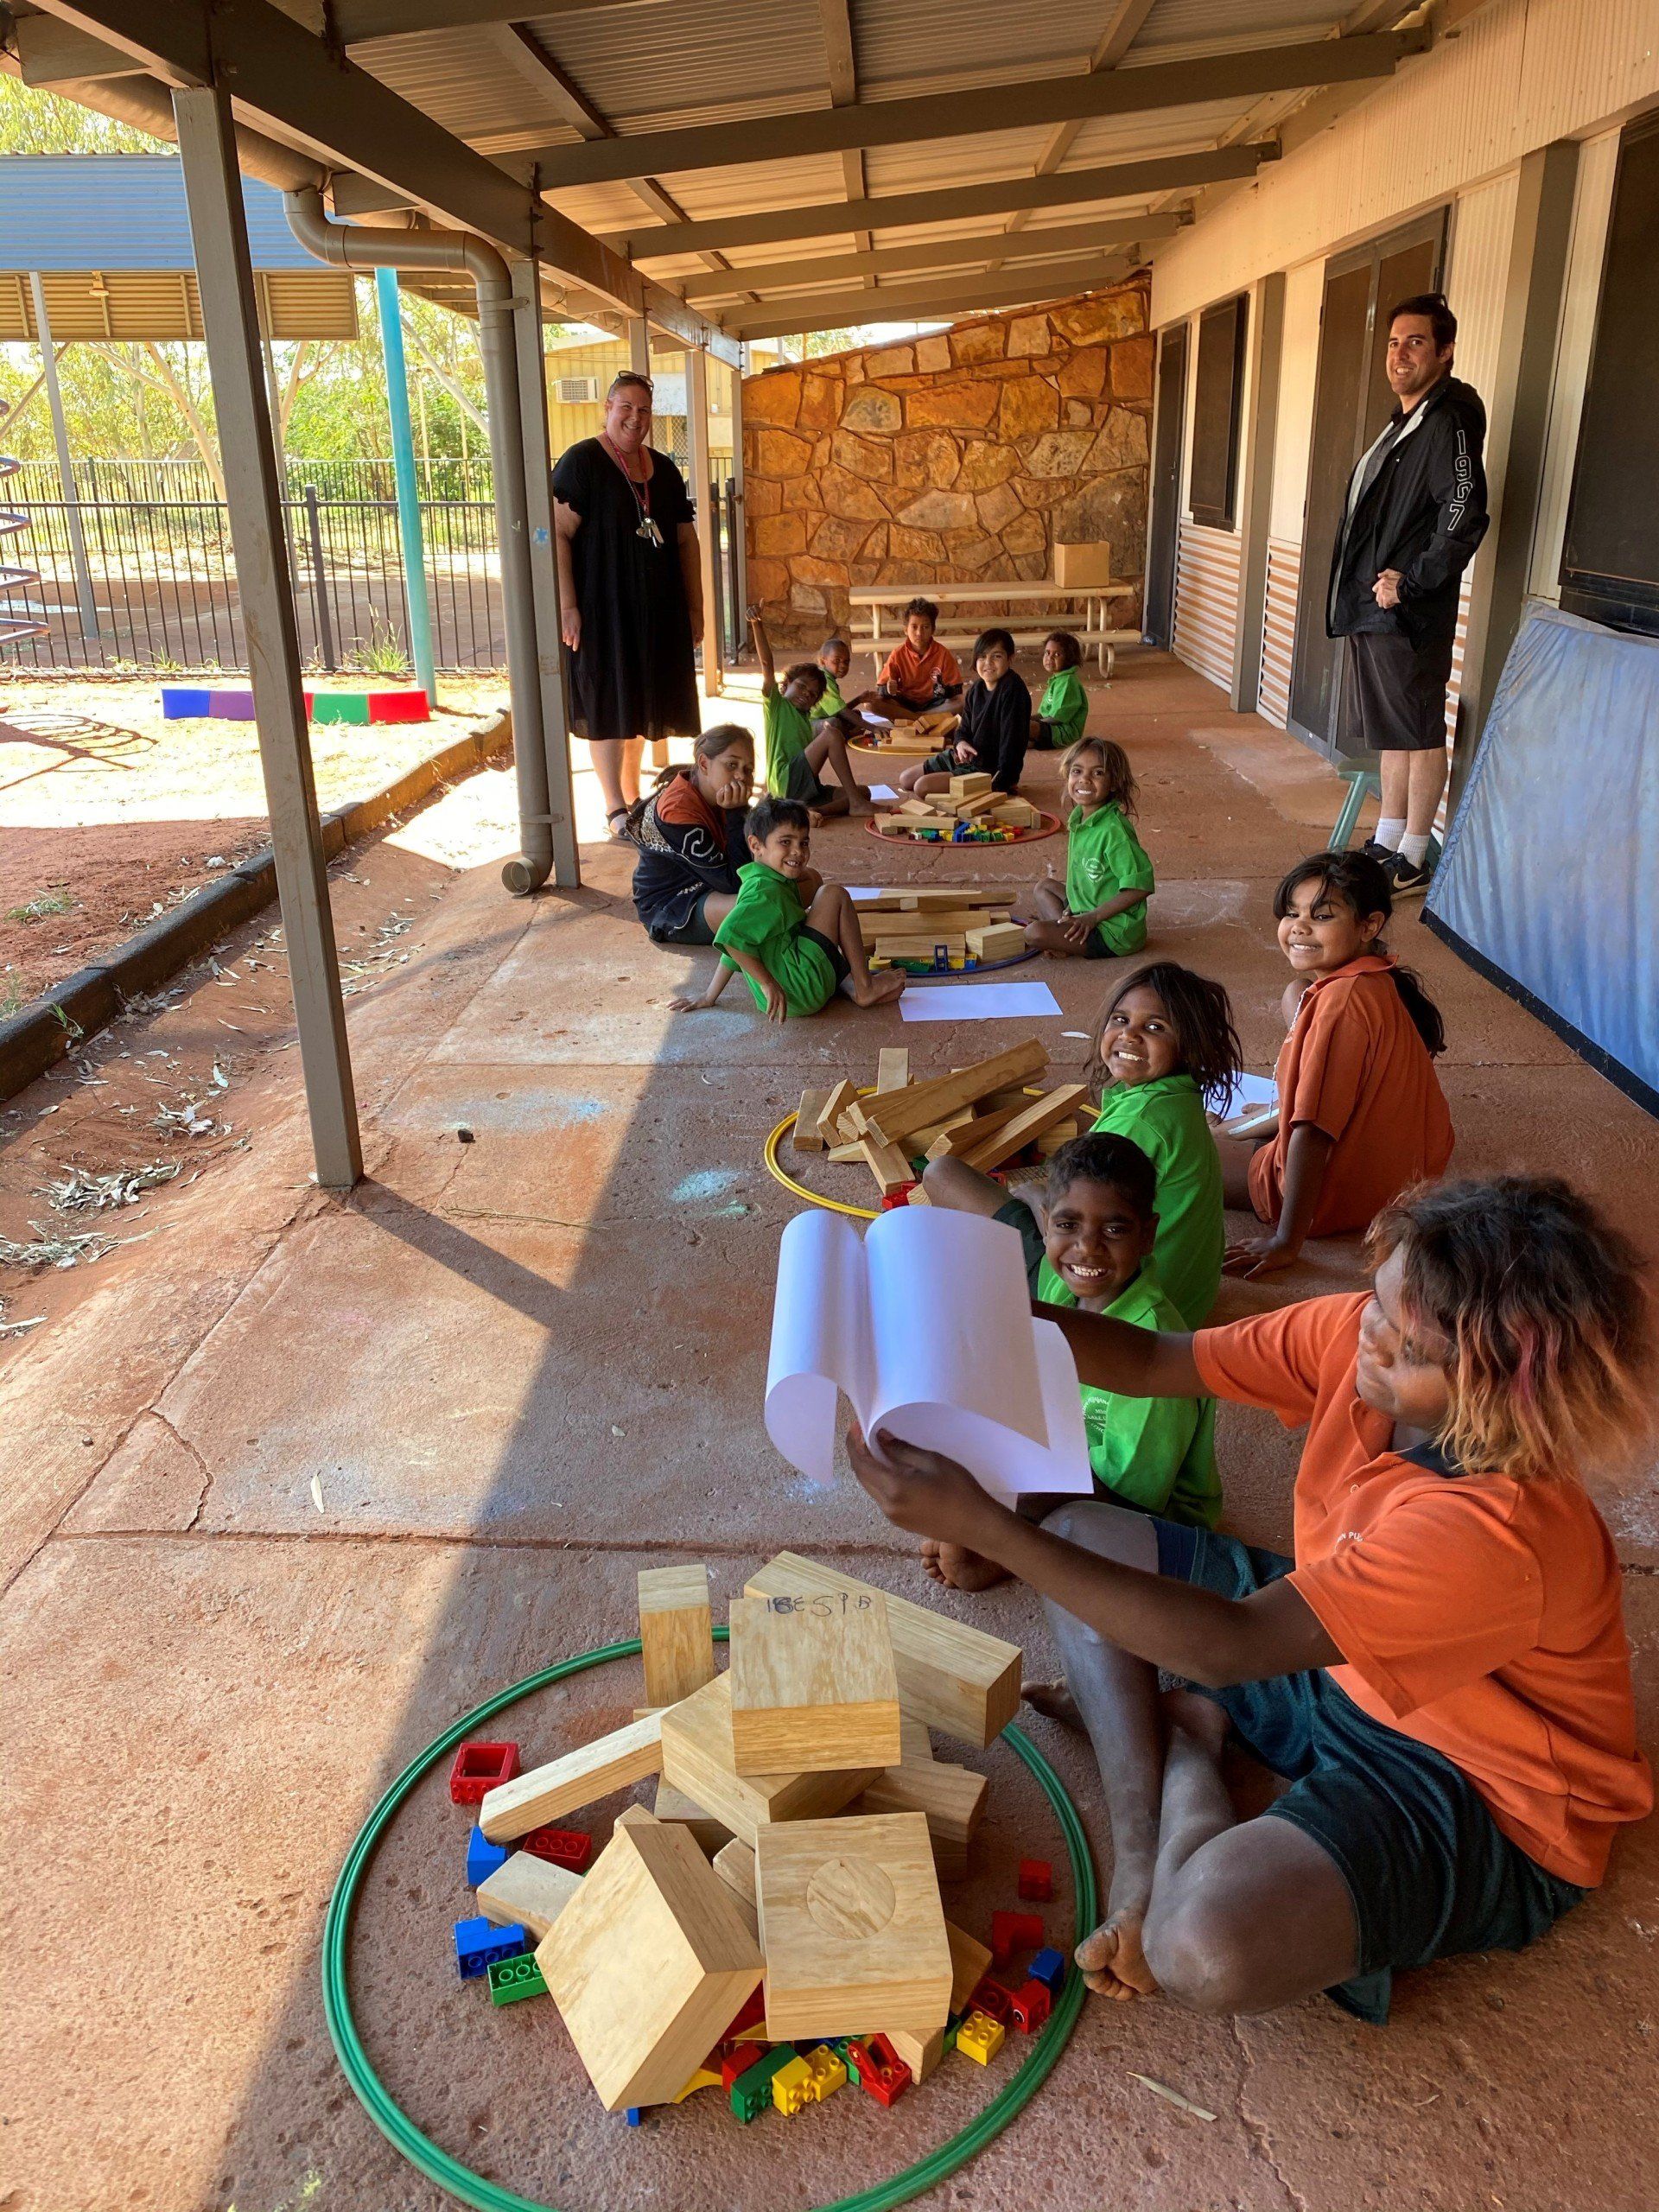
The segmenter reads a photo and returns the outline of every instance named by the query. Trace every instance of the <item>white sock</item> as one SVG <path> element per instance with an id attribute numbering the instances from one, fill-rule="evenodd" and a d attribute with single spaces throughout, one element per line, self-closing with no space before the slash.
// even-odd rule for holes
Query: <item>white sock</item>
<path id="1" fill-rule="evenodd" d="M 1402 858 L 1414 868 L 1421 868 L 1426 858 L 1429 840 L 1427 833 L 1421 836 L 1407 833 L 1399 839 L 1397 849 Z"/>
<path id="2" fill-rule="evenodd" d="M 1406 830 L 1405 817 L 1379 819 L 1373 835 L 1373 842 L 1390 851 L 1398 850 Z"/>

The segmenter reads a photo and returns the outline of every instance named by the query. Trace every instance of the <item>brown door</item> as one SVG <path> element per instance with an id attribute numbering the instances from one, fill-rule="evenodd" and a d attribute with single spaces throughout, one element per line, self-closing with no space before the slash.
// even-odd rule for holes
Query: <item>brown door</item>
<path id="1" fill-rule="evenodd" d="M 1395 403 L 1385 374 L 1388 312 L 1396 300 L 1435 287 L 1442 261 L 1445 221 L 1442 210 L 1397 232 L 1332 260 L 1326 266 L 1307 487 L 1290 714 L 1293 727 L 1329 754 L 1357 749 L 1357 742 L 1344 745 L 1338 643 L 1325 633 L 1331 556 L 1344 512 L 1348 487 L 1356 461 L 1380 433 Z"/>
<path id="2" fill-rule="evenodd" d="M 1156 422 L 1151 482 L 1152 508 L 1147 550 L 1142 632 L 1145 642 L 1167 650 L 1172 643 L 1179 500 L 1179 480 L 1186 386 L 1187 325 L 1179 322 L 1161 333 L 1158 359 Z"/>

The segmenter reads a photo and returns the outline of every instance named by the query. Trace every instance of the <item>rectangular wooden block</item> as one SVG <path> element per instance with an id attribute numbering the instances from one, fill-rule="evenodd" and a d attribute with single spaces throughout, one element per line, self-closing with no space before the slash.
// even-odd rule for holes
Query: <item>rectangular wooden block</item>
<path id="1" fill-rule="evenodd" d="M 1007 803 L 1004 796 L 988 788 L 984 791 L 963 799 L 957 808 L 960 817 L 965 820 L 976 819 L 1000 808 Z"/>
<path id="2" fill-rule="evenodd" d="M 803 1094 L 798 1106 L 791 1143 L 793 1150 L 804 1153 L 823 1150 L 824 1136 L 819 1126 L 821 1116 L 831 1094 L 828 1090 L 809 1090 Z"/>
<path id="3" fill-rule="evenodd" d="M 959 906 L 995 906 L 1007 904 L 1008 894 L 1006 888 L 949 886 L 903 891 L 898 894 L 898 904 L 906 912 L 926 912 L 931 909 Z"/>
<path id="4" fill-rule="evenodd" d="M 713 1678 L 715 1670 L 707 1566 L 698 1562 L 639 1572 L 638 1599 L 646 1706 L 664 1707 L 674 1704 Z"/>
<path id="5" fill-rule="evenodd" d="M 969 1117 L 950 1128 L 925 1149 L 928 1159 L 966 1157 L 1007 1124 L 1018 1112 L 1023 1112 L 1026 1101 L 1018 1108 L 1002 1108 L 986 1114 Z"/>
<path id="6" fill-rule="evenodd" d="M 931 1838 L 955 1851 L 964 1849 L 983 1816 L 988 1790 L 987 1778 L 973 1770 L 947 1763 L 932 1761 L 914 1764 L 899 1764 L 886 1770 L 863 1794 L 857 1808 L 865 1814 L 920 1812 L 927 1821 Z"/>
<path id="7" fill-rule="evenodd" d="M 888 1196 L 915 1179 L 914 1171 L 906 1153 L 897 1145 L 877 1145 L 867 1138 L 860 1142 L 859 1152 L 874 1179 L 882 1197 Z"/>
<path id="8" fill-rule="evenodd" d="M 883 2031 L 900 2061 L 908 2067 L 914 2082 L 918 2083 L 927 2079 L 943 2059 L 944 2029 L 943 2024 L 930 2035 L 924 2037 L 908 2029 L 890 2029 Z"/>
<path id="9" fill-rule="evenodd" d="M 878 1095 L 903 1089 L 909 1081 L 909 1048 L 882 1048 L 879 1050 L 876 1090 Z"/>
<path id="10" fill-rule="evenodd" d="M 734 1835 L 753 1845 L 759 1832 L 772 1822 L 830 1815 L 851 1802 L 881 1770 L 873 1764 L 847 1770 L 738 1775 L 734 1762 L 730 1675 L 722 1675 L 661 1717 L 663 1777 L 730 1829 Z"/>
<path id="11" fill-rule="evenodd" d="M 753 1845 L 734 1837 L 715 1855 L 714 1864 L 715 1873 L 753 1910 L 756 1905 L 755 1853 Z"/>
<path id="12" fill-rule="evenodd" d="M 819 1116 L 818 1126 L 820 1135 L 827 1143 L 832 1143 L 836 1139 L 837 1122 L 842 1114 L 856 1101 L 857 1094 L 855 1087 L 851 1082 L 844 1079 L 836 1084 L 825 1101 Z"/>
<path id="13" fill-rule="evenodd" d="M 981 1748 L 992 1742 L 1019 1709 L 1021 1654 L 1017 1647 L 906 1599 L 885 1593 L 901 1707 L 927 1726 Z M 747 1595 L 791 1595 L 816 1592 L 861 1592 L 872 1586 L 814 1560 L 786 1551 L 778 1554 L 745 1584 Z"/>
<path id="14" fill-rule="evenodd" d="M 964 1155 L 969 1165 L 986 1173 L 1009 1159 L 1056 1123 L 1075 1115 L 1078 1108 L 1088 1102 L 1087 1086 L 1075 1084 L 1060 1086 L 1030 1104 L 985 1141 Z"/>
<path id="15" fill-rule="evenodd" d="M 740 1774 L 835 1771 L 847 1768 L 896 1765 L 903 1755 L 897 1677 L 885 1599 L 880 1592 L 837 1593 L 817 1592 L 741 1598 L 731 1602 L 729 1679 L 734 1766 Z"/>
<path id="16" fill-rule="evenodd" d="M 652 1808 L 657 1820 L 678 1825 L 690 1834 L 706 1857 L 711 1859 L 724 1845 L 733 1840 L 730 1830 L 683 1792 L 659 1778 L 657 1783 Z"/>
<path id="17" fill-rule="evenodd" d="M 993 779 L 988 773 L 975 772 L 968 773 L 952 775 L 950 785 L 950 795 L 954 798 L 969 798 L 991 790 Z"/>
<path id="18" fill-rule="evenodd" d="M 766 1955 L 766 2027 L 772 2039 L 864 2033 L 877 2020 L 927 2036 L 946 2018 L 952 1979 L 950 1952 L 925 1823 L 918 1815 L 795 1821 L 763 1829 L 756 1844 L 756 1870 L 761 1946 Z"/>
<path id="19" fill-rule="evenodd" d="M 867 1124 L 880 1141 L 893 1141 L 974 1102 L 991 1091 L 1014 1083 L 1031 1080 L 1046 1066 L 1047 1052 L 1041 1042 L 1033 1037 L 959 1072 L 924 1084 L 912 1084 L 889 1100 L 870 1100 L 866 1113 Z"/>
<path id="20" fill-rule="evenodd" d="M 761 1979 L 765 1960 L 732 1895 L 689 1835 L 636 1808 L 601 1855 L 536 1952 L 537 1964 L 595 2089 L 608 2111 L 671 2101 Z"/>
<path id="21" fill-rule="evenodd" d="M 1025 931 L 1022 925 L 1011 923 L 999 923 L 966 931 L 967 949 L 982 961 L 1014 957 L 1025 950 Z"/>
<path id="22" fill-rule="evenodd" d="M 887 837 L 904 838 L 910 835 L 908 824 L 896 815 L 877 815 L 875 820 L 878 834 Z"/>
<path id="23" fill-rule="evenodd" d="M 479 1808 L 479 1824 L 489 1841 L 507 1842 L 662 1770 L 662 1713 L 654 1711 L 639 1720 L 498 1786 L 486 1794 Z"/>
<path id="24" fill-rule="evenodd" d="M 830 1148 L 824 1156 L 830 1164 L 848 1164 L 863 1161 L 866 1140 L 860 1139 L 845 1144 L 839 1144 Z"/>
<path id="25" fill-rule="evenodd" d="M 480 1912 L 496 1927 L 520 1923 L 533 1941 L 540 1942 L 581 1887 L 584 1878 L 527 1852 L 516 1852 L 478 1887 L 476 1896 Z"/>
<path id="26" fill-rule="evenodd" d="M 950 2012 L 959 2012 L 994 1962 L 991 1949 L 947 1920 L 946 1935 L 951 1960 L 952 1982 L 950 2001 Z"/>

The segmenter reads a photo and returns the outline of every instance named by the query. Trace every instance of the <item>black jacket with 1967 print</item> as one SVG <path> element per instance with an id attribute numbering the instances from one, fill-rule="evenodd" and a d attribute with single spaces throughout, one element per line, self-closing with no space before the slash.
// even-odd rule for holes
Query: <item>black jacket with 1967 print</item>
<path id="1" fill-rule="evenodd" d="M 1487 420 L 1482 401 L 1472 387 L 1449 375 L 1431 390 L 1408 416 L 1397 404 L 1384 434 L 1393 436 L 1356 502 L 1353 486 L 1365 473 L 1375 447 L 1362 458 L 1350 483 L 1350 505 L 1333 550 L 1327 601 L 1326 633 L 1402 632 L 1420 644 L 1451 635 L 1457 620 L 1460 576 L 1487 530 L 1486 484 L 1481 456 Z M 1379 607 L 1371 589 L 1384 569 L 1401 571 L 1400 607 Z"/>

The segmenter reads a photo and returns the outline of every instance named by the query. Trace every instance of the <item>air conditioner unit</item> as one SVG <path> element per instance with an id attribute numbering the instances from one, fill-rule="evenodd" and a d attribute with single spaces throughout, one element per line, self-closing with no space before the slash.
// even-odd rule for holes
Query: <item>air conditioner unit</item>
<path id="1" fill-rule="evenodd" d="M 597 401 L 600 396 L 599 378 L 592 377 L 562 377 L 553 379 L 556 399 L 561 404 L 575 404 Z"/>

